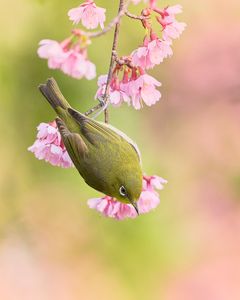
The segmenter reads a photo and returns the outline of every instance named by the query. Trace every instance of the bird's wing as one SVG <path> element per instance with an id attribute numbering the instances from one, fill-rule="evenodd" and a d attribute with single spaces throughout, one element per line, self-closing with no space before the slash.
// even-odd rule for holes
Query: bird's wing
<path id="1" fill-rule="evenodd" d="M 126 134 L 114 127 L 108 124 L 94 121 L 96 120 L 91 119 L 71 108 L 68 108 L 68 111 L 73 118 L 78 122 L 81 128 L 81 130 L 84 136 L 90 143 L 94 144 L 98 142 L 99 142 L 114 141 L 112 140 L 118 141 L 123 140 L 132 146 L 138 157 L 141 164 L 141 155 L 139 150 L 137 146 Z"/>
<path id="2" fill-rule="evenodd" d="M 121 138 L 118 134 L 106 126 L 105 126 L 99 122 L 89 118 L 82 114 L 71 108 L 68 108 L 68 111 L 70 114 L 80 126 L 80 129 L 83 135 L 91 144 L 95 144 L 99 142 L 103 142 L 110 141 L 114 140 L 119 141 Z"/>
<path id="3" fill-rule="evenodd" d="M 136 143 L 128 136 L 126 134 L 115 127 L 109 124 L 105 124 L 104 122 L 104 125 L 108 127 L 117 134 L 127 141 L 133 148 L 137 155 L 139 159 L 140 164 L 142 164 L 141 153 Z"/>
<path id="4" fill-rule="evenodd" d="M 56 122 L 60 133 L 62 137 L 64 144 L 68 152 L 68 153 L 77 169 L 80 163 L 82 158 L 85 158 L 88 153 L 88 148 L 87 146 L 79 134 L 75 133 L 71 133 L 68 129 L 65 124 L 60 118 L 56 118 Z"/>

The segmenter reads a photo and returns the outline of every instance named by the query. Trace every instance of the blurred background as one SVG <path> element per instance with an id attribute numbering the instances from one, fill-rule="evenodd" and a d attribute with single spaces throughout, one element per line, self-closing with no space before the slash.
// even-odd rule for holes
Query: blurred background
<path id="1" fill-rule="evenodd" d="M 134 220 L 117 221 L 99 216 L 97 212 L 89 209 L 86 200 L 100 195 L 86 185 L 74 169 L 60 169 L 38 160 L 26 149 L 35 141 L 36 127 L 40 122 L 48 122 L 54 118 L 54 114 L 39 92 L 37 86 L 51 76 L 55 77 L 65 95 L 78 110 L 84 111 L 93 106 L 97 80 L 92 81 L 71 79 L 58 71 L 49 70 L 45 61 L 38 58 L 36 52 L 39 40 L 47 38 L 61 40 L 68 36 L 72 26 L 67 16 L 67 10 L 78 5 L 80 1 L 0 0 L 1 47 L 0 52 L 0 87 L 1 95 L 0 124 L 1 128 L 0 167 L 0 300 L 75 300 L 79 299 L 170 300 L 236 300 L 240 299 L 240 117 L 240 4 L 238 0 L 220 1 L 158 1 L 164 5 L 182 4 L 185 12 L 178 18 L 189 25 L 179 41 L 174 42 L 174 56 L 152 71 L 152 75 L 162 82 L 162 101 L 150 108 L 146 107 L 140 112 L 126 106 L 110 110 L 110 120 L 112 124 L 124 131 L 138 143 L 142 153 L 145 172 L 150 175 L 157 174 L 167 179 L 169 183 L 161 193 L 161 204 L 155 211 Z M 125 18 L 122 24 L 119 51 L 121 55 L 127 54 L 139 45 L 144 32 L 139 23 Z M 111 33 L 93 41 L 89 49 L 90 59 L 96 63 L 98 75 L 107 72 L 112 37 Z M 116 14 L 117 1 L 98 0 L 96 4 L 107 8 L 108 21 Z M 141 5 L 130 9 L 135 13 L 141 10 Z"/>

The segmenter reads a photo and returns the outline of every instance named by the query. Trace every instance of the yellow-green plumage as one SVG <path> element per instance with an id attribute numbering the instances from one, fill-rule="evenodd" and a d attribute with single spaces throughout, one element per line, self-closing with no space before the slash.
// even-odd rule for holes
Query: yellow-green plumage
<path id="1" fill-rule="evenodd" d="M 46 84 L 40 85 L 39 89 L 57 113 L 58 117 L 56 121 L 65 146 L 75 166 L 88 185 L 105 194 L 116 198 L 122 202 L 134 204 L 139 198 L 142 188 L 142 173 L 139 153 L 133 142 L 121 132 L 109 125 L 93 120 L 78 112 L 72 109 L 60 91 L 54 79 L 49 79 Z"/>

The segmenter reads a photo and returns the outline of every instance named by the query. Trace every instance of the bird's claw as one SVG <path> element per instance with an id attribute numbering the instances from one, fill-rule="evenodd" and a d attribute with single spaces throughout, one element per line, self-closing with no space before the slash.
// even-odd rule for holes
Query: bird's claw
<path id="1" fill-rule="evenodd" d="M 105 101 L 103 96 L 100 96 L 97 98 L 102 108 L 105 104 Z"/>
<path id="2" fill-rule="evenodd" d="M 109 101 L 107 101 L 105 102 L 102 97 L 97 99 L 99 100 L 101 106 L 100 110 L 95 113 L 97 114 L 93 115 L 92 119 L 93 118 L 94 119 L 98 117 L 108 106 L 109 105 Z"/>

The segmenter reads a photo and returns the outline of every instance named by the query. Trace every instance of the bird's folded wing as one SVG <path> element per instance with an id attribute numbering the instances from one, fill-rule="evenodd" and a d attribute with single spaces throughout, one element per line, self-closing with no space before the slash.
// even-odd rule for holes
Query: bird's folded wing
<path id="1" fill-rule="evenodd" d="M 62 137 L 64 144 L 68 152 L 68 153 L 76 167 L 81 163 L 81 159 L 85 158 L 88 153 L 88 148 L 84 141 L 82 139 L 80 135 L 76 133 L 71 133 L 68 129 L 65 124 L 60 118 L 56 118 L 56 122 L 60 133 Z"/>
<path id="2" fill-rule="evenodd" d="M 90 143 L 95 144 L 98 142 L 114 141 L 120 142 L 118 141 L 123 140 L 132 146 L 136 153 L 139 159 L 139 160 L 141 164 L 141 154 L 138 147 L 136 143 L 124 133 L 116 128 L 108 124 L 94 121 L 96 120 L 91 119 L 71 108 L 68 108 L 68 111 L 73 118 L 79 123 L 81 130 L 84 136 Z"/>
<path id="3" fill-rule="evenodd" d="M 119 141 L 120 140 L 120 136 L 106 126 L 94 120 L 89 118 L 82 114 L 71 108 L 69 108 L 68 111 L 70 114 L 75 120 L 75 121 L 79 123 L 81 132 L 82 132 L 84 136 L 90 143 L 94 144 L 98 142 L 103 142 L 106 140 L 112 141 L 113 140 Z"/>

